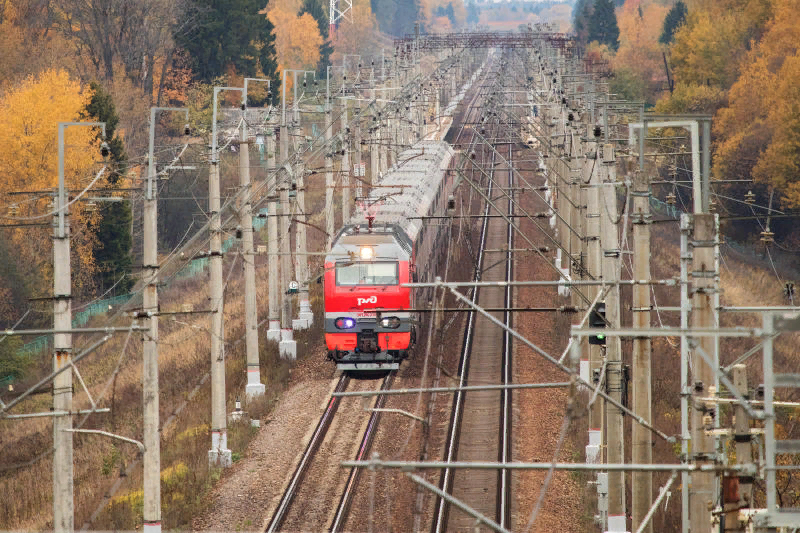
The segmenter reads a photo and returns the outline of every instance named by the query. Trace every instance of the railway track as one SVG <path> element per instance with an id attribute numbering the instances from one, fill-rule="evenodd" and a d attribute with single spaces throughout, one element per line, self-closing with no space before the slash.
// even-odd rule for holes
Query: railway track
<path id="1" fill-rule="evenodd" d="M 457 392 L 453 399 L 451 419 L 445 443 L 443 458 L 447 461 L 484 460 L 491 456 L 500 461 L 509 460 L 511 455 L 512 399 L 510 391 L 499 392 L 479 391 L 467 393 Z M 469 312 L 466 326 L 459 365 L 459 386 L 504 383 L 512 382 L 511 338 L 508 333 L 492 324 L 487 318 Z M 445 468 L 440 478 L 439 487 L 487 518 L 504 527 L 509 527 L 511 514 L 511 477 L 508 471 L 453 471 Z M 506 281 L 512 279 L 513 273 L 510 251 L 513 247 L 513 228 L 502 218 L 483 217 L 479 242 L 477 281 Z M 488 167 L 487 195 L 504 214 L 513 215 L 512 195 L 502 190 L 513 190 L 513 172 L 503 164 L 499 166 L 492 150 Z M 475 527 L 476 518 L 454 508 L 440 497 L 435 506 L 431 529 L 434 533 L 469 530 Z M 511 306 L 511 287 L 477 289 L 471 296 L 472 301 L 485 308 L 506 309 Z M 510 326 L 511 314 L 508 310 L 491 313 Z M 496 148 L 508 151 L 508 162 L 513 152 L 512 144 L 505 143 Z M 488 215 L 492 209 L 487 201 L 482 214 Z M 500 250 L 487 251 L 487 243 Z"/>
<path id="2" fill-rule="evenodd" d="M 322 504 L 323 510 L 329 509 L 329 498 L 321 495 L 315 497 L 313 487 L 309 488 L 306 481 L 316 457 L 327 437 L 335 416 L 342 402 L 342 398 L 331 395 L 317 425 L 298 463 L 265 531 L 269 533 L 279 531 L 291 520 L 290 515 L 301 496 L 301 490 L 308 496 L 324 500 Z M 340 531 L 346 517 L 358 479 L 358 471 L 354 468 L 349 474 L 333 519 L 327 528 L 328 531 Z M 379 421 L 380 412 L 373 410 L 366 424 L 355 459 L 365 459 L 369 453 Z M 298 511 L 293 514 L 303 517 L 302 529 L 318 530 L 324 528 L 322 524 L 314 526 L 304 521 L 313 519 L 310 516 Z M 351 382 L 350 378 L 343 374 L 334 389 L 334 393 L 343 392 L 347 389 Z M 392 371 L 381 381 L 380 390 L 390 389 L 396 375 L 396 371 Z M 385 396 L 378 396 L 375 407 L 380 409 L 385 401 Z M 351 413 L 350 420 L 359 418 L 356 413 Z M 359 409 L 361 404 L 356 404 Z M 323 520 L 318 517 L 317 521 Z"/>

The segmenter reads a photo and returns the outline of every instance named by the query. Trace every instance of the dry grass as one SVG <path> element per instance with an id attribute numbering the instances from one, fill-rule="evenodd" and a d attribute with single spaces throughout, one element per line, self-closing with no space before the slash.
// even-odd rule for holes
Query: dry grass
<path id="1" fill-rule="evenodd" d="M 217 469 L 209 469 L 207 457 L 210 443 L 209 319 L 205 314 L 164 315 L 159 323 L 160 415 L 162 426 L 162 523 L 165 528 L 185 527 L 208 503 L 210 489 L 223 473 Z M 52 421 L 43 418 L 24 421 L 0 420 L 0 493 L 14 496 L 0 498 L 0 530 L 52 530 Z M 90 526 L 94 529 L 135 529 L 141 525 L 142 465 L 135 446 L 93 435 L 74 435 L 74 494 L 76 527 L 83 525 L 105 500 L 116 481 L 123 477 L 121 486 Z M 126 346 L 125 335 L 117 335 L 78 365 L 95 399 L 108 384 L 108 393 L 100 405 L 113 408 L 111 413 L 93 415 L 83 427 L 102 429 L 142 440 L 141 336 L 133 333 Z M 229 254 L 225 260 L 223 274 L 228 283 L 224 310 L 226 339 L 226 387 L 229 406 L 244 393 L 246 383 L 242 266 L 237 254 Z M 266 321 L 261 328 L 261 379 L 268 391 L 263 399 L 244 406 L 252 418 L 264 419 L 289 379 L 290 364 L 279 359 L 276 343 L 265 341 Z M 192 304 L 195 310 L 209 309 L 206 275 L 174 282 L 160 294 L 161 312 L 178 311 L 183 303 Z M 228 427 L 228 443 L 236 461 L 245 450 L 255 431 L 246 423 L 235 423 Z M 256 256 L 259 311 L 264 318 L 267 305 L 267 257 Z M 313 352 L 311 348 L 321 342 L 321 328 L 296 333 L 299 356 Z M 30 398 L 16 409 L 16 413 L 48 411 L 52 401 L 49 393 Z M 310 213 L 321 213 L 325 194 L 316 182 L 307 195 Z M 317 325 L 322 323 L 321 285 L 311 286 L 311 300 Z M 37 375 L 45 375 L 51 367 L 51 354 L 42 354 L 36 363 Z M 324 245 L 324 236 L 313 230 L 309 231 L 309 249 L 318 250 Z M 85 408 L 90 404 L 76 382 L 75 407 Z M 90 345 L 89 338 L 75 337 L 75 347 Z M 106 317 L 95 317 L 89 325 L 107 325 Z M 120 360 L 120 370 L 115 380 L 109 378 Z M 116 325 L 130 323 L 127 318 Z"/>

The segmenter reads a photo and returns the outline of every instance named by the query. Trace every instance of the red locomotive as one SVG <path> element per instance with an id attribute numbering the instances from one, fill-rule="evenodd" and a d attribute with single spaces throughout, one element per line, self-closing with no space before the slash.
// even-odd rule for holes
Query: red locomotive
<path id="1" fill-rule="evenodd" d="M 453 186 L 453 179 L 447 171 L 453 152 L 448 143 L 440 141 L 421 141 L 398 156 L 398 163 L 373 188 L 363 204 L 368 212 L 355 218 L 338 232 L 325 259 L 324 289 L 325 307 L 325 335 L 329 358 L 336 362 L 338 368 L 347 371 L 371 371 L 397 369 L 401 361 L 407 357 L 416 340 L 415 319 L 407 309 L 413 309 L 412 289 L 401 285 L 417 279 L 416 264 L 421 266 L 420 281 L 427 280 L 430 268 L 445 248 L 443 225 L 424 225 L 420 217 L 444 212 Z"/>

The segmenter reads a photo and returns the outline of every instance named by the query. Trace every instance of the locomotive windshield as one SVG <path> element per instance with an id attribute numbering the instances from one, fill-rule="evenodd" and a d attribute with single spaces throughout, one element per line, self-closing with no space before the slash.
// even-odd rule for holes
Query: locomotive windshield
<path id="1" fill-rule="evenodd" d="M 340 286 L 383 285 L 396 285 L 399 283 L 398 268 L 398 262 L 349 262 L 347 263 L 337 264 L 335 269 L 336 275 L 336 284 Z"/>

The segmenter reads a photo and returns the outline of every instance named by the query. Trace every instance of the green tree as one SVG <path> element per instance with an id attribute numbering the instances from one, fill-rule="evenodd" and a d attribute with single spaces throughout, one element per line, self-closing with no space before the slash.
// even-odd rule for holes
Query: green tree
<path id="1" fill-rule="evenodd" d="M 683 1 L 678 0 L 665 17 L 663 24 L 663 30 L 659 40 L 660 43 L 666 45 L 670 44 L 673 40 L 675 32 L 680 25 L 684 23 L 688 11 L 686 5 Z"/>
<path id="2" fill-rule="evenodd" d="M 619 48 L 619 30 L 612 0 L 595 0 L 593 15 L 589 20 L 588 29 L 588 42 L 596 41 L 601 44 L 605 44 L 615 51 Z"/>
<path id="3" fill-rule="evenodd" d="M 329 22 L 328 17 L 319 0 L 304 0 L 303 5 L 298 15 L 301 16 L 306 13 L 310 14 L 316 22 L 323 40 L 323 44 L 319 47 L 320 57 L 317 67 L 317 79 L 325 80 L 327 68 L 330 64 L 330 56 L 334 50 L 330 43 L 329 32 Z"/>
<path id="4" fill-rule="evenodd" d="M 452 27 L 455 27 L 457 23 L 455 16 L 454 9 L 452 3 L 448 3 L 447 7 L 445 9 L 445 14 L 451 23 Z"/>
<path id="5" fill-rule="evenodd" d="M 276 73 L 277 65 L 275 58 L 275 38 L 273 25 L 262 12 L 265 3 L 257 0 L 196 0 L 200 10 L 197 28 L 192 32 L 175 36 L 176 41 L 188 52 L 191 58 L 193 72 L 198 80 L 209 81 L 225 73 L 231 67 L 244 76 L 262 75 L 272 80 L 272 92 L 276 95 L 280 81 Z"/>
<path id="6" fill-rule="evenodd" d="M 584 47 L 588 42 L 589 25 L 593 8 L 592 0 L 577 0 L 574 5 L 572 13 L 573 23 L 573 27 L 579 43 L 580 42 Z"/>
<path id="7" fill-rule="evenodd" d="M 131 254 L 132 238 L 130 233 L 131 219 L 131 211 L 129 201 L 101 203 L 99 217 L 91 225 L 97 236 L 93 251 L 98 268 L 98 282 L 103 293 L 114 285 L 116 293 L 127 293 L 135 282 L 131 277 L 132 263 Z M 109 175 L 108 184 L 112 187 L 116 187 L 125 171 L 127 157 L 122 139 L 115 133 L 119 120 L 111 95 L 97 82 L 92 82 L 90 86 L 92 97 L 85 110 L 85 117 L 106 123 L 106 134 L 110 152 L 109 158 L 113 165 L 112 171 Z"/>
<path id="8" fill-rule="evenodd" d="M 466 21 L 468 25 L 479 24 L 480 10 L 474 2 L 470 2 L 467 6 L 467 16 Z"/>

